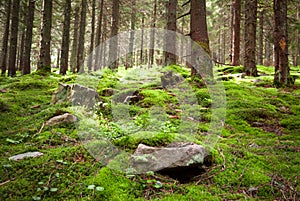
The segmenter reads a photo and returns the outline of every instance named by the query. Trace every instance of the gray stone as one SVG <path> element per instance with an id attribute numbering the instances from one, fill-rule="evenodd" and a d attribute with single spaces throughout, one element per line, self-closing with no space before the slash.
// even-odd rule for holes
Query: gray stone
<path id="1" fill-rule="evenodd" d="M 176 143 L 166 147 L 159 148 L 157 147 L 150 147 L 143 144 L 140 144 L 133 155 L 134 159 L 134 166 L 139 172 L 158 171 L 163 171 L 172 170 L 173 172 L 180 169 L 185 168 L 199 166 L 203 165 L 208 156 L 210 156 L 209 151 L 204 148 L 203 146 L 192 143 Z"/>
<path id="2" fill-rule="evenodd" d="M 61 84 L 60 82 L 58 89 L 53 96 L 51 102 L 53 104 L 58 104 L 68 102 L 72 104 L 72 105 L 85 106 L 89 108 L 93 108 L 96 103 L 101 101 L 101 99 L 98 93 L 93 89 L 89 88 L 76 84 L 69 84 L 71 85 L 65 84 Z"/>
<path id="3" fill-rule="evenodd" d="M 13 156 L 9 158 L 9 160 L 13 160 L 15 161 L 22 160 L 26 158 L 34 158 L 38 157 L 43 156 L 43 153 L 39 152 L 29 152 L 25 153 Z"/>
<path id="4" fill-rule="evenodd" d="M 169 71 L 165 73 L 164 74 L 161 78 L 161 81 L 164 88 L 171 87 L 173 87 L 183 82 L 184 80 L 184 78 L 178 74 L 174 74 L 173 71 Z"/>
<path id="5" fill-rule="evenodd" d="M 57 125 L 63 123 L 69 124 L 71 123 L 75 123 L 77 121 L 77 117 L 71 114 L 67 113 L 65 113 L 65 114 L 54 117 L 48 120 L 45 124 L 46 126 L 50 126 Z"/>

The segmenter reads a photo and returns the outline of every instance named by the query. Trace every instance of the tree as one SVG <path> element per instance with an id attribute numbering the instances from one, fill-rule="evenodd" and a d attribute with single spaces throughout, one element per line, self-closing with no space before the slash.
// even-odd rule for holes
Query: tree
<path id="1" fill-rule="evenodd" d="M 16 74 L 16 59 L 17 51 L 18 35 L 19 19 L 20 1 L 18 0 L 13 0 L 12 9 L 12 16 L 10 34 L 11 32 L 10 41 L 9 56 L 8 75 L 11 76 L 15 76 Z"/>
<path id="2" fill-rule="evenodd" d="M 154 63 L 154 55 L 155 39 L 155 30 L 154 30 L 156 26 L 157 10 L 157 0 L 154 0 L 154 4 L 153 15 L 151 25 L 152 31 L 151 29 L 150 39 L 149 56 L 149 67 L 151 67 Z M 175 16 L 176 18 L 176 15 Z"/>
<path id="3" fill-rule="evenodd" d="M 257 60 L 259 65 L 263 65 L 263 57 L 264 41 L 264 14 L 265 16 L 264 11 L 264 9 L 262 9 L 259 13 L 259 24 L 258 41 L 258 51 Z"/>
<path id="4" fill-rule="evenodd" d="M 60 64 L 60 74 L 65 75 L 68 69 L 68 65 L 69 65 L 68 61 L 69 57 L 69 53 L 70 35 L 70 25 L 71 7 L 71 0 L 66 0 L 65 3 L 64 18 L 64 22 L 63 33 L 61 49 Z"/>
<path id="5" fill-rule="evenodd" d="M 71 70 L 74 74 L 76 71 L 77 61 L 78 43 L 78 37 L 79 31 L 78 33 L 79 23 L 79 7 L 76 7 L 75 10 L 74 24 L 73 31 L 73 39 L 71 55 L 71 59 L 70 64 Z"/>
<path id="6" fill-rule="evenodd" d="M 190 31 L 191 31 L 190 35 L 192 40 L 199 45 L 210 55 L 210 51 L 208 33 L 207 29 L 206 12 L 206 0 L 191 0 L 191 6 L 190 13 L 191 17 L 190 22 Z M 192 48 L 192 61 L 193 61 L 200 55 L 197 55 L 197 51 L 193 51 L 197 48 Z M 193 65 L 192 67 L 192 72 L 191 72 L 193 76 L 197 73 Z M 212 72 L 207 73 L 212 74 Z M 208 70 L 212 71 L 212 69 Z"/>
<path id="7" fill-rule="evenodd" d="M 52 18 L 52 0 L 44 0 L 43 3 L 43 18 L 42 22 L 41 41 L 41 45 L 39 59 L 38 66 L 38 70 L 40 71 L 51 72 L 51 57 L 50 53 L 51 45 L 51 38 Z"/>
<path id="8" fill-rule="evenodd" d="M 2 44 L 1 59 L 0 68 L 1 66 L 1 74 L 4 75 L 5 75 L 7 68 L 7 62 L 8 44 L 9 37 L 10 25 L 11 7 L 11 0 L 8 0 L 6 6 L 6 12 L 5 10 L 6 15 L 5 28 L 3 36 Z"/>
<path id="9" fill-rule="evenodd" d="M 86 20 L 87 6 L 87 2 L 86 0 L 82 0 L 81 5 L 81 12 L 80 27 L 79 36 L 78 47 L 77 58 L 77 62 L 76 66 L 77 72 L 84 72 L 84 67 L 80 68 L 84 61 L 84 44 L 85 38 Z"/>
<path id="10" fill-rule="evenodd" d="M 92 0 L 92 14 L 91 31 L 91 37 L 89 55 L 90 53 L 89 57 L 88 64 L 88 71 L 90 72 L 92 71 L 93 59 L 94 58 L 93 53 L 94 48 L 95 32 L 95 19 L 96 13 L 95 15 L 96 11 L 96 1 L 94 0 Z"/>
<path id="11" fill-rule="evenodd" d="M 244 35 L 245 45 L 244 68 L 246 75 L 251 76 L 257 76 L 256 58 L 256 40 L 257 10 L 257 0 L 246 0 L 245 5 L 246 5 L 245 16 L 245 37 Z"/>
<path id="12" fill-rule="evenodd" d="M 240 0 L 236 0 L 234 1 L 233 10 L 233 20 L 232 39 L 232 59 L 231 64 L 232 66 L 236 66 L 240 65 L 240 30 L 241 12 L 241 2 Z"/>
<path id="13" fill-rule="evenodd" d="M 168 8 L 167 15 L 168 20 L 167 21 L 167 30 L 169 30 L 166 35 L 166 44 L 165 59 L 165 63 L 166 67 L 168 65 L 176 64 L 176 54 L 175 56 L 176 50 L 176 33 L 175 35 L 176 29 L 176 16 L 177 0 L 169 0 L 169 2 L 167 8 Z"/>
<path id="14" fill-rule="evenodd" d="M 287 0 L 273 0 L 274 22 L 274 64 L 275 68 L 274 83 L 277 86 L 281 86 L 285 85 L 290 84 L 289 75 L 290 77 L 288 58 L 288 32 L 287 30 L 288 26 L 287 17 Z"/>
<path id="15" fill-rule="evenodd" d="M 24 56 L 24 65 L 22 69 L 22 73 L 23 75 L 28 74 L 30 74 L 31 70 L 31 50 L 32 46 L 33 28 L 34 18 L 35 4 L 35 0 L 29 0 L 28 9 L 28 11 L 26 23 L 25 45 Z"/>
<path id="16" fill-rule="evenodd" d="M 96 44 L 95 42 L 96 52 L 95 65 L 94 69 L 95 71 L 98 70 L 101 65 L 102 60 L 102 56 L 101 51 L 102 47 L 103 46 L 99 47 L 101 40 L 102 33 L 103 15 L 104 0 L 100 0 L 100 6 L 99 4 L 100 10 L 100 12 L 98 16 L 98 21 L 96 37 Z"/>
<path id="17" fill-rule="evenodd" d="M 118 67 L 117 57 L 118 53 L 118 38 L 117 36 L 119 28 L 119 4 L 120 4 L 119 0 L 113 0 L 112 13 L 112 21 L 111 32 L 111 36 L 109 48 L 109 61 L 113 63 L 110 66 L 111 69 L 117 69 Z"/>
<path id="18" fill-rule="evenodd" d="M 129 65 L 132 66 L 134 65 L 134 52 L 133 52 L 135 36 L 135 32 L 136 16 L 136 0 L 132 0 L 132 9 L 130 19 L 130 34 L 129 51 L 129 64 L 125 66 L 127 69 Z"/>

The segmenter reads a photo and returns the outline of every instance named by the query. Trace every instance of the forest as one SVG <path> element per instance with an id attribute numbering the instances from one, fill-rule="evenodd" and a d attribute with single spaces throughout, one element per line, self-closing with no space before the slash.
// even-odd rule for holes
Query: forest
<path id="1" fill-rule="evenodd" d="M 192 200 L 282 200 L 299 201 L 300 196 L 300 39 L 299 0 L 110 0 L 0 0 L 0 188 L 1 200 L 161 200 L 165 201 Z"/>

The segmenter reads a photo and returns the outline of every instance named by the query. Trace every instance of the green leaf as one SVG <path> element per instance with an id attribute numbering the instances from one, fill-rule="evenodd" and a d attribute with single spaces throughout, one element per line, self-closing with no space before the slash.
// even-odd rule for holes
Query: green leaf
<path id="1" fill-rule="evenodd" d="M 93 190 L 95 187 L 95 185 L 90 185 L 89 184 L 88 189 Z"/>
<path id="2" fill-rule="evenodd" d="M 58 179 L 60 175 L 61 174 L 57 173 L 55 175 Z"/>
<path id="3" fill-rule="evenodd" d="M 43 187 L 44 192 L 45 191 L 48 191 L 50 189 L 47 187 Z"/>
<path id="4" fill-rule="evenodd" d="M 99 186 L 97 186 L 96 189 L 98 191 L 104 191 L 104 188 Z"/>
<path id="5" fill-rule="evenodd" d="M 59 190 L 56 188 L 51 188 L 50 191 L 53 192 L 57 192 Z"/>
<path id="6" fill-rule="evenodd" d="M 41 197 L 36 196 L 32 196 L 32 199 L 36 201 L 42 200 L 41 199 Z"/>
<path id="7" fill-rule="evenodd" d="M 159 181 L 158 181 L 152 186 L 156 188 L 158 188 L 156 189 L 162 188 L 163 184 Z"/>

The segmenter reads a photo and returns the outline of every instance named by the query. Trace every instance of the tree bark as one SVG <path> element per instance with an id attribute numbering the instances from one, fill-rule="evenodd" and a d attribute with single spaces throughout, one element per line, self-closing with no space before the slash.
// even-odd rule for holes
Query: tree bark
<path id="1" fill-rule="evenodd" d="M 43 14 L 41 40 L 41 46 L 39 59 L 38 66 L 38 70 L 40 71 L 51 72 L 51 57 L 50 53 L 51 45 L 51 38 L 52 18 L 52 0 L 44 0 L 43 4 Z"/>
<path id="2" fill-rule="evenodd" d="M 176 18 L 177 4 L 177 0 L 169 0 L 168 7 L 167 5 L 168 10 L 167 21 L 167 29 L 168 31 L 166 35 L 166 43 L 165 60 L 165 64 L 166 66 L 176 64 L 176 27 L 177 29 L 176 22 Z"/>
<path id="3" fill-rule="evenodd" d="M 240 64 L 240 30 L 241 12 L 241 1 L 239 0 L 235 0 L 233 7 L 233 22 L 232 41 L 232 58 L 231 65 L 234 66 L 239 66 Z"/>
<path id="4" fill-rule="evenodd" d="M 88 71 L 91 72 L 93 68 L 93 63 L 94 63 L 93 61 L 95 56 L 93 54 L 94 48 L 95 32 L 95 24 L 96 2 L 95 0 L 92 0 L 92 14 L 91 31 L 91 37 L 90 46 L 88 62 Z"/>
<path id="5" fill-rule="evenodd" d="M 85 39 L 86 21 L 87 6 L 87 2 L 86 0 L 82 0 L 81 5 L 81 12 L 80 27 L 79 36 L 78 47 L 77 58 L 77 62 L 76 66 L 77 72 L 83 73 L 84 72 L 84 68 L 83 64 L 84 60 L 84 43 Z"/>
<path id="6" fill-rule="evenodd" d="M 99 69 L 100 69 L 102 61 L 102 54 L 101 50 L 102 46 L 100 47 L 99 47 L 101 40 L 102 33 L 103 15 L 104 0 L 101 0 L 100 3 L 99 8 L 100 6 L 100 12 L 98 16 L 98 21 L 96 37 L 95 47 L 96 49 L 96 56 L 95 60 L 94 69 L 95 71 Z"/>
<path id="7" fill-rule="evenodd" d="M 6 15 L 5 28 L 3 36 L 2 44 L 1 59 L 1 74 L 4 75 L 6 74 L 7 66 L 7 58 L 8 48 L 8 44 L 10 29 L 10 25 L 11 7 L 11 0 L 7 0 L 6 9 Z"/>
<path id="8" fill-rule="evenodd" d="M 25 30 L 24 28 L 20 31 L 22 31 L 21 34 L 20 42 L 19 55 L 19 65 L 17 69 L 21 72 L 24 67 L 24 57 L 25 41 Z"/>
<path id="9" fill-rule="evenodd" d="M 257 0 L 246 0 L 245 23 L 245 49 L 244 66 L 244 70 L 247 76 L 258 76 L 257 72 L 256 61 L 256 40 L 257 10 Z"/>
<path id="10" fill-rule="evenodd" d="M 152 66 L 154 63 L 154 56 L 155 40 L 155 30 L 154 30 L 156 26 L 157 10 L 157 0 L 154 0 L 154 7 L 152 20 L 151 27 L 152 29 L 150 35 L 150 39 L 149 56 L 149 67 L 153 67 Z"/>
<path id="11" fill-rule="evenodd" d="M 296 47 L 295 61 L 294 64 L 295 66 L 299 66 L 300 64 L 300 40 L 299 27 L 296 31 L 296 41 L 295 39 Z M 299 10 L 299 5 L 298 3 L 297 10 L 296 18 L 299 22 L 300 19 L 299 14 L 300 11 Z"/>
<path id="12" fill-rule="evenodd" d="M 20 1 L 18 0 L 13 0 L 12 9 L 12 16 L 10 34 L 11 32 L 9 53 L 8 72 L 8 76 L 12 76 L 12 77 L 16 75 L 16 60 L 17 52 L 18 34 L 19 16 L 20 5 Z"/>
<path id="13" fill-rule="evenodd" d="M 70 64 L 71 70 L 74 74 L 76 71 L 77 62 L 78 44 L 78 37 L 79 31 L 78 33 L 79 23 L 79 7 L 76 7 L 75 10 L 74 24 L 73 31 L 73 39 L 71 55 L 71 59 Z"/>
<path id="14" fill-rule="evenodd" d="M 257 58 L 258 62 L 259 65 L 263 65 L 263 56 L 264 42 L 263 38 L 264 39 L 264 10 L 261 10 L 259 13 L 259 25 L 258 42 L 258 54 Z"/>
<path id="15" fill-rule="evenodd" d="M 135 31 L 136 15 L 136 0 L 132 0 L 132 9 L 130 23 L 131 28 L 130 36 L 129 49 L 129 53 L 128 60 L 129 58 L 128 66 L 126 66 L 126 68 L 127 70 L 130 65 L 132 67 L 134 64 L 134 52 L 133 52 L 135 36 Z"/>
<path id="16" fill-rule="evenodd" d="M 60 63 L 60 74 L 65 75 L 68 69 L 69 61 L 69 56 L 70 38 L 70 29 L 71 11 L 71 0 L 66 0 L 65 3 L 64 18 L 64 22 L 63 33 L 61 50 Z"/>
<path id="17" fill-rule="evenodd" d="M 117 69 L 118 67 L 117 56 L 118 58 L 118 36 L 117 36 L 119 28 L 119 17 L 120 13 L 119 8 L 120 4 L 119 0 L 113 0 L 112 15 L 112 20 L 111 35 L 109 51 L 109 60 L 111 63 L 110 68 L 113 69 Z"/>
<path id="18" fill-rule="evenodd" d="M 141 40 L 140 55 L 140 65 L 144 64 L 143 63 L 143 53 L 144 39 L 144 32 L 145 20 L 145 16 L 146 15 L 142 14 L 142 25 Z"/>
<path id="19" fill-rule="evenodd" d="M 192 40 L 199 45 L 210 55 L 210 51 L 208 34 L 207 30 L 206 11 L 206 0 L 191 0 L 191 15 L 190 26 L 191 34 L 190 32 L 191 38 Z M 193 51 L 198 48 L 192 48 L 192 61 L 195 61 L 199 55 L 197 55 L 197 51 Z M 192 76 L 196 75 L 196 70 L 193 65 L 192 68 L 192 73 L 191 71 Z M 209 72 L 206 72 L 212 76 L 212 69 L 208 69 Z"/>
<path id="20" fill-rule="evenodd" d="M 24 64 L 22 72 L 23 75 L 30 74 L 31 72 L 31 59 L 30 61 L 31 54 L 32 42 L 33 32 L 33 28 L 35 5 L 35 1 L 37 0 L 29 0 L 28 11 L 28 13 L 26 23 L 26 32 L 25 41 L 24 60 Z"/>
<path id="21" fill-rule="evenodd" d="M 283 86 L 289 84 L 290 84 L 289 76 L 290 76 L 288 60 L 288 36 L 287 9 L 287 0 L 274 0 L 274 16 L 275 20 L 274 27 L 274 56 L 275 66 L 274 85 L 279 86 Z"/>

